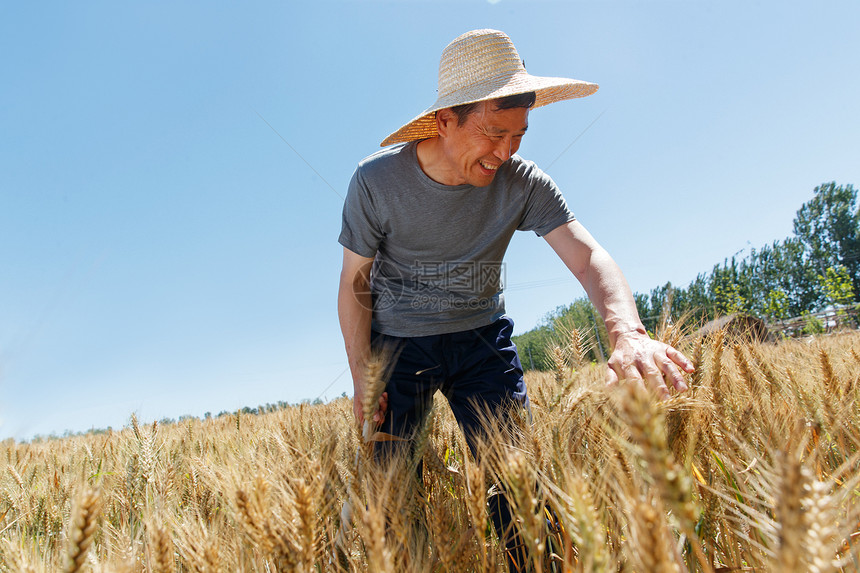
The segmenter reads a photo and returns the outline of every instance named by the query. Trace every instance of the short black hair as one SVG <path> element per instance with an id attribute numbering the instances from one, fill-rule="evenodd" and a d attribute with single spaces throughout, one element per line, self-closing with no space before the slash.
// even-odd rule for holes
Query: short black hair
<path id="1" fill-rule="evenodd" d="M 528 92 L 526 93 L 512 95 L 493 100 L 496 106 L 496 110 L 502 110 L 516 108 L 522 108 L 531 109 L 534 105 L 536 101 L 536 92 Z M 469 115 L 475 111 L 480 102 L 475 102 L 456 106 L 451 108 L 458 118 L 458 125 L 461 126 L 466 122 Z"/>

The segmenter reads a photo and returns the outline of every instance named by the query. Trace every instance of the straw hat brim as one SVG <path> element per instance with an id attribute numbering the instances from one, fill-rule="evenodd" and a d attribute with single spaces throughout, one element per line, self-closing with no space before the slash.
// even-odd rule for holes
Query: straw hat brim
<path id="1" fill-rule="evenodd" d="M 536 100 L 533 108 L 564 100 L 585 97 L 597 91 L 599 85 L 579 80 L 563 78 L 534 76 L 523 71 L 508 78 L 502 83 L 497 82 L 468 87 L 439 98 L 434 104 L 389 136 L 381 143 L 382 147 L 394 144 L 437 136 L 435 112 L 446 108 L 530 92 L 536 92 Z"/>

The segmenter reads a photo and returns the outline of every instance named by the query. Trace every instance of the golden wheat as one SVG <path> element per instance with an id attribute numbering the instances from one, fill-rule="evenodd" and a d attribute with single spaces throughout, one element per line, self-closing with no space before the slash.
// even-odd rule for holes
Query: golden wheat
<path id="1" fill-rule="evenodd" d="M 727 339 L 722 333 L 680 341 L 697 366 L 688 392 L 660 404 L 632 387 L 604 388 L 604 365 L 584 363 L 586 338 L 572 331 L 551 373 L 527 373 L 534 423 L 515 417 L 516 424 L 488 428 L 486 441 L 475 460 L 441 397 L 408 447 L 401 448 L 384 464 L 374 462 L 353 422 L 352 405 L 346 398 L 323 404 L 159 425 L 131 419 L 128 429 L 26 443 L 7 440 L 0 444 L 0 562 L 1 571 L 308 571 L 507 571 L 506 555 L 487 513 L 487 490 L 505 492 L 516 515 L 514 526 L 536 571 L 659 571 L 759 570 L 858 571 L 860 516 L 860 334 L 842 334 L 766 345 Z M 372 413 L 385 378 L 384 362 L 368 377 L 377 381 L 364 406 Z M 682 329 L 667 324 L 660 335 L 679 342 Z"/>

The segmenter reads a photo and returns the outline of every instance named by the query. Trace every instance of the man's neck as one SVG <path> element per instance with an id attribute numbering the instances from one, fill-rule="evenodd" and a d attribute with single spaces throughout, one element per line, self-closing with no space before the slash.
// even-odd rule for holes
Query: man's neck
<path id="1" fill-rule="evenodd" d="M 439 136 L 423 140 L 418 143 L 416 151 L 419 165 L 423 172 L 432 180 L 443 185 L 457 185 L 462 184 L 455 180 L 456 175 L 454 170 L 448 166 L 445 155 L 443 151 Z"/>

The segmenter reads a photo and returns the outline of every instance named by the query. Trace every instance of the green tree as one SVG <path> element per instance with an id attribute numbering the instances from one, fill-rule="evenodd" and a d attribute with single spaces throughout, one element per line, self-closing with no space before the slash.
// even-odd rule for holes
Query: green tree
<path id="1" fill-rule="evenodd" d="M 687 320 L 697 323 L 702 324 L 714 318 L 714 304 L 709 292 L 710 275 L 701 272 L 686 288 L 675 288 L 672 304 L 672 316 L 676 318 L 687 315 Z"/>
<path id="2" fill-rule="evenodd" d="M 787 294 L 780 288 L 777 288 L 768 292 L 764 313 L 770 320 L 781 320 L 788 317 L 789 302 Z"/>
<path id="3" fill-rule="evenodd" d="M 788 238 L 783 241 L 774 241 L 771 246 L 763 248 L 759 253 L 761 261 L 759 275 L 761 279 L 762 293 L 767 297 L 771 291 L 779 290 L 784 293 L 787 299 L 786 316 L 797 316 L 816 307 L 819 295 L 815 279 L 815 271 L 805 254 L 805 246 L 799 238 Z"/>
<path id="4" fill-rule="evenodd" d="M 742 287 L 736 261 L 733 256 L 730 266 L 726 260 L 722 267 L 716 265 L 711 275 L 710 290 L 716 315 L 725 315 L 748 311 L 748 298 Z"/>
<path id="5" fill-rule="evenodd" d="M 659 318 L 659 312 L 652 311 L 651 302 L 651 298 L 647 295 L 639 293 L 634 293 L 634 300 L 640 319 L 648 332 L 653 333 Z"/>
<path id="6" fill-rule="evenodd" d="M 839 265 L 840 266 L 827 268 L 824 275 L 818 275 L 818 280 L 827 301 L 834 305 L 845 305 L 853 302 L 855 295 L 852 283 L 847 269 L 843 266 Z"/>
<path id="7" fill-rule="evenodd" d="M 808 312 L 803 314 L 804 321 L 804 325 L 801 331 L 802 334 L 807 335 L 811 335 L 820 334 L 825 332 L 825 327 L 823 323 L 820 319 Z"/>
<path id="8" fill-rule="evenodd" d="M 860 215 L 856 207 L 856 193 L 852 185 L 841 186 L 831 183 L 815 187 L 813 199 L 803 205 L 794 220 L 794 236 L 750 251 L 749 255 L 739 260 L 733 258 L 713 267 L 711 273 L 702 273 L 685 288 L 678 288 L 669 283 L 651 290 L 648 294 L 634 293 L 635 306 L 647 330 L 654 334 L 665 311 L 672 321 L 682 318 L 702 323 L 719 315 L 743 312 L 778 320 L 793 316 L 807 315 L 807 333 L 823 328 L 823 324 L 809 314 L 827 304 L 846 304 L 857 300 L 860 295 Z M 606 353 L 608 349 L 604 326 L 588 299 L 580 299 L 547 315 L 543 325 L 516 338 L 524 365 L 544 369 L 551 366 L 550 350 L 553 344 L 566 345 L 565 333 L 572 326 L 580 330 L 596 332 Z M 593 358 L 598 359 L 599 348 Z"/>
<path id="9" fill-rule="evenodd" d="M 549 370 L 551 363 L 549 352 L 553 342 L 553 332 L 551 328 L 548 324 L 544 324 L 522 334 L 513 337 L 513 341 L 517 347 L 521 362 L 524 369 L 529 370 Z"/>
<path id="10" fill-rule="evenodd" d="M 553 368 L 552 349 L 555 344 L 565 349 L 570 343 L 571 330 L 575 329 L 585 336 L 588 342 L 584 358 L 593 361 L 603 361 L 608 357 L 609 345 L 606 327 L 596 310 L 587 298 L 579 298 L 569 305 L 557 307 L 555 311 L 548 313 L 544 318 L 541 325 L 525 333 L 513 337 L 524 369 L 547 370 Z"/>
<path id="11" fill-rule="evenodd" d="M 857 194 L 852 185 L 837 185 L 833 182 L 815 187 L 813 199 L 805 203 L 797 213 L 794 223 L 794 233 L 803 242 L 808 260 L 819 274 L 825 275 L 827 267 L 845 267 L 852 282 L 854 295 L 860 292 L 860 215 L 857 208 Z"/>

